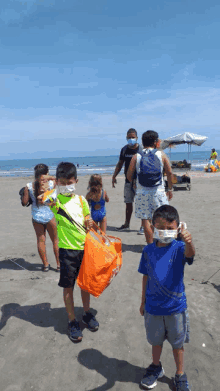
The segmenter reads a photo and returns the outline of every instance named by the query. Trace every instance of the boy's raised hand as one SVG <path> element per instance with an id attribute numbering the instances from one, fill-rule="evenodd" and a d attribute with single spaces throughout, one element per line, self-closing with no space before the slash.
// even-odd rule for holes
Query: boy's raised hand
<path id="1" fill-rule="evenodd" d="M 195 249 L 193 244 L 191 235 L 189 231 L 188 231 L 184 228 L 184 224 L 181 224 L 180 232 L 182 240 L 185 242 L 185 251 L 184 253 L 187 258 L 189 258 L 194 257 L 195 253 Z"/>
<path id="2" fill-rule="evenodd" d="M 186 230 L 184 224 L 182 223 L 180 228 L 180 232 L 182 240 L 186 243 L 189 244 L 193 243 L 192 242 L 192 238 L 190 232 Z"/>

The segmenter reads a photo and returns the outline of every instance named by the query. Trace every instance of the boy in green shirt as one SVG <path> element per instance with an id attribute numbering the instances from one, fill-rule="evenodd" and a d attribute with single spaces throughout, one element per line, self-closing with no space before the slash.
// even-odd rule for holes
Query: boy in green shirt
<path id="1" fill-rule="evenodd" d="M 69 320 L 68 329 L 69 338 L 75 342 L 81 341 L 83 336 L 78 322 L 75 317 L 74 311 L 73 290 L 81 265 L 84 253 L 84 248 L 86 236 L 86 231 L 92 227 L 92 221 L 90 217 L 89 205 L 84 197 L 75 194 L 75 186 L 78 181 L 76 168 L 74 164 L 62 162 L 58 166 L 56 172 L 57 196 L 56 200 L 50 203 L 50 207 L 53 212 L 57 222 L 57 228 L 59 243 L 60 277 L 58 285 L 63 288 L 64 301 Z M 81 294 L 84 311 L 82 322 L 86 324 L 90 331 L 96 331 L 100 327 L 94 315 L 89 311 L 90 305 L 90 295 L 88 292 L 81 290 Z"/>

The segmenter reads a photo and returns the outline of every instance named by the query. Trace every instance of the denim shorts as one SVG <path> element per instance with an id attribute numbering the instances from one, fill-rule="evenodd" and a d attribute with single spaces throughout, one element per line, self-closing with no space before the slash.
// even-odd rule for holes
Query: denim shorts
<path id="1" fill-rule="evenodd" d="M 133 188 L 132 183 L 125 183 L 124 188 L 124 202 L 127 203 L 133 203 L 134 201 L 135 196 L 135 192 Z"/>
<path id="2" fill-rule="evenodd" d="M 183 311 L 183 312 L 165 316 L 156 315 L 152 315 L 146 312 L 144 313 L 145 320 L 145 324 L 147 339 L 150 344 L 154 346 L 158 345 L 162 346 L 163 342 L 167 339 L 171 345 L 173 349 L 180 349 L 184 344 L 189 342 L 189 336 L 190 330 L 188 310 Z"/>

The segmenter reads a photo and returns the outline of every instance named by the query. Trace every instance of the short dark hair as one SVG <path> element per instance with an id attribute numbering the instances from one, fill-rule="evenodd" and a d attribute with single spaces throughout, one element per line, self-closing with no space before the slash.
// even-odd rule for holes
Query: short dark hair
<path id="1" fill-rule="evenodd" d="M 134 128 L 130 128 L 127 132 L 127 136 L 131 133 L 135 133 L 137 137 L 137 132 Z"/>
<path id="2" fill-rule="evenodd" d="M 42 175 L 47 175 L 49 171 L 49 169 L 47 165 L 43 164 L 37 164 L 34 168 L 35 179 L 37 179 Z"/>
<path id="3" fill-rule="evenodd" d="M 149 131 L 144 132 L 142 136 L 142 141 L 143 147 L 152 147 L 154 145 L 155 141 L 157 141 L 159 137 L 158 133 L 152 130 L 147 130 Z"/>
<path id="4" fill-rule="evenodd" d="M 166 220 L 169 222 L 177 221 L 176 222 L 178 227 L 179 225 L 179 215 L 177 211 L 173 206 L 167 205 L 162 205 L 162 206 L 155 210 L 152 221 L 153 225 L 158 217 Z"/>
<path id="5" fill-rule="evenodd" d="M 56 179 L 65 178 L 65 179 L 69 179 L 73 177 L 76 179 L 77 179 L 77 173 L 76 166 L 72 163 L 66 162 L 62 162 L 58 164 L 56 172 Z"/>
<path id="6" fill-rule="evenodd" d="M 213 148 L 212 151 L 215 152 L 215 148 Z"/>

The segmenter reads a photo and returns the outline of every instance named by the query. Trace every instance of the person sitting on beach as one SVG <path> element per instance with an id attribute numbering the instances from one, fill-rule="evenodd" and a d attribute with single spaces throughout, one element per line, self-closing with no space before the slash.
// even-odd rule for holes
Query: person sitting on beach
<path id="1" fill-rule="evenodd" d="M 48 206 L 42 205 L 39 203 L 38 198 L 39 195 L 44 193 L 46 190 L 54 188 L 54 177 L 48 176 L 49 170 L 47 165 L 43 164 L 39 164 L 34 167 L 35 176 L 35 180 L 32 184 L 31 182 L 27 184 L 24 191 L 24 195 L 22 201 L 23 205 L 27 205 L 29 198 L 29 193 L 32 200 L 31 208 L 32 218 L 32 222 L 36 233 L 37 239 L 37 246 L 39 254 L 43 264 L 42 271 L 44 272 L 48 272 L 50 267 L 49 263 L 47 259 L 46 250 L 46 232 L 47 230 L 53 244 L 53 250 L 55 255 L 57 266 L 58 273 L 60 268 L 59 257 L 58 240 L 56 222 L 53 213 Z"/>
<path id="2" fill-rule="evenodd" d="M 79 273 L 83 258 L 86 236 L 86 230 L 92 228 L 92 220 L 90 216 L 89 205 L 84 197 L 76 195 L 77 173 L 76 167 L 73 163 L 67 162 L 62 162 L 57 166 L 56 175 L 56 198 L 53 200 L 51 195 L 51 202 L 48 204 L 53 212 L 58 224 L 57 226 L 59 241 L 60 277 L 58 285 L 63 288 L 63 293 L 64 301 L 69 320 L 68 327 L 68 332 L 70 340 L 74 342 L 80 342 L 83 336 L 78 322 L 75 317 L 73 294 L 75 283 Z M 90 331 L 96 331 L 100 327 L 94 315 L 90 311 L 90 295 L 88 292 L 81 290 L 81 294 L 84 311 L 82 322 L 85 323 Z"/>
<path id="3" fill-rule="evenodd" d="M 135 216 L 142 219 L 142 225 L 144 228 L 145 237 L 148 244 L 153 242 L 153 234 L 151 226 L 151 220 L 154 212 L 159 206 L 170 203 L 167 201 L 172 199 L 172 172 L 169 160 L 165 153 L 157 149 L 159 136 L 158 133 L 152 130 L 147 130 L 142 136 L 143 151 L 133 156 L 127 172 L 127 177 L 128 181 L 132 181 L 135 170 L 137 171 L 137 186 L 135 200 Z M 167 175 L 168 187 L 168 191 L 166 196 L 163 177 L 163 171 Z"/>
<path id="4" fill-rule="evenodd" d="M 86 200 L 88 201 L 91 206 L 91 216 L 94 222 L 98 225 L 100 225 L 101 230 L 105 233 L 106 233 L 107 225 L 105 202 L 109 202 L 109 198 L 107 194 L 106 190 L 103 189 L 102 181 L 102 177 L 98 174 L 95 174 L 90 177 L 89 184 L 89 191 L 86 196 Z"/>
<path id="5" fill-rule="evenodd" d="M 142 297 L 141 301 L 140 312 L 145 318 L 145 325 L 148 342 L 152 345 L 152 350 L 153 362 L 147 369 L 141 384 L 144 388 L 154 388 L 157 383 L 157 379 L 162 377 L 164 372 L 160 359 L 162 351 L 163 343 L 167 338 L 173 349 L 173 353 L 176 365 L 175 385 L 177 391 L 190 391 L 183 365 L 184 361 L 184 343 L 189 342 L 189 318 L 187 310 L 187 306 L 184 283 L 183 281 L 185 263 L 191 265 L 194 259 L 195 251 L 192 241 L 191 235 L 184 227 L 184 222 L 179 229 L 179 216 L 177 210 L 173 207 L 169 205 L 163 205 L 157 209 L 154 213 L 152 222 L 153 226 L 155 242 L 145 247 L 143 251 L 138 271 L 143 274 L 142 287 Z M 176 240 L 179 230 L 182 238 L 181 242 Z"/>

